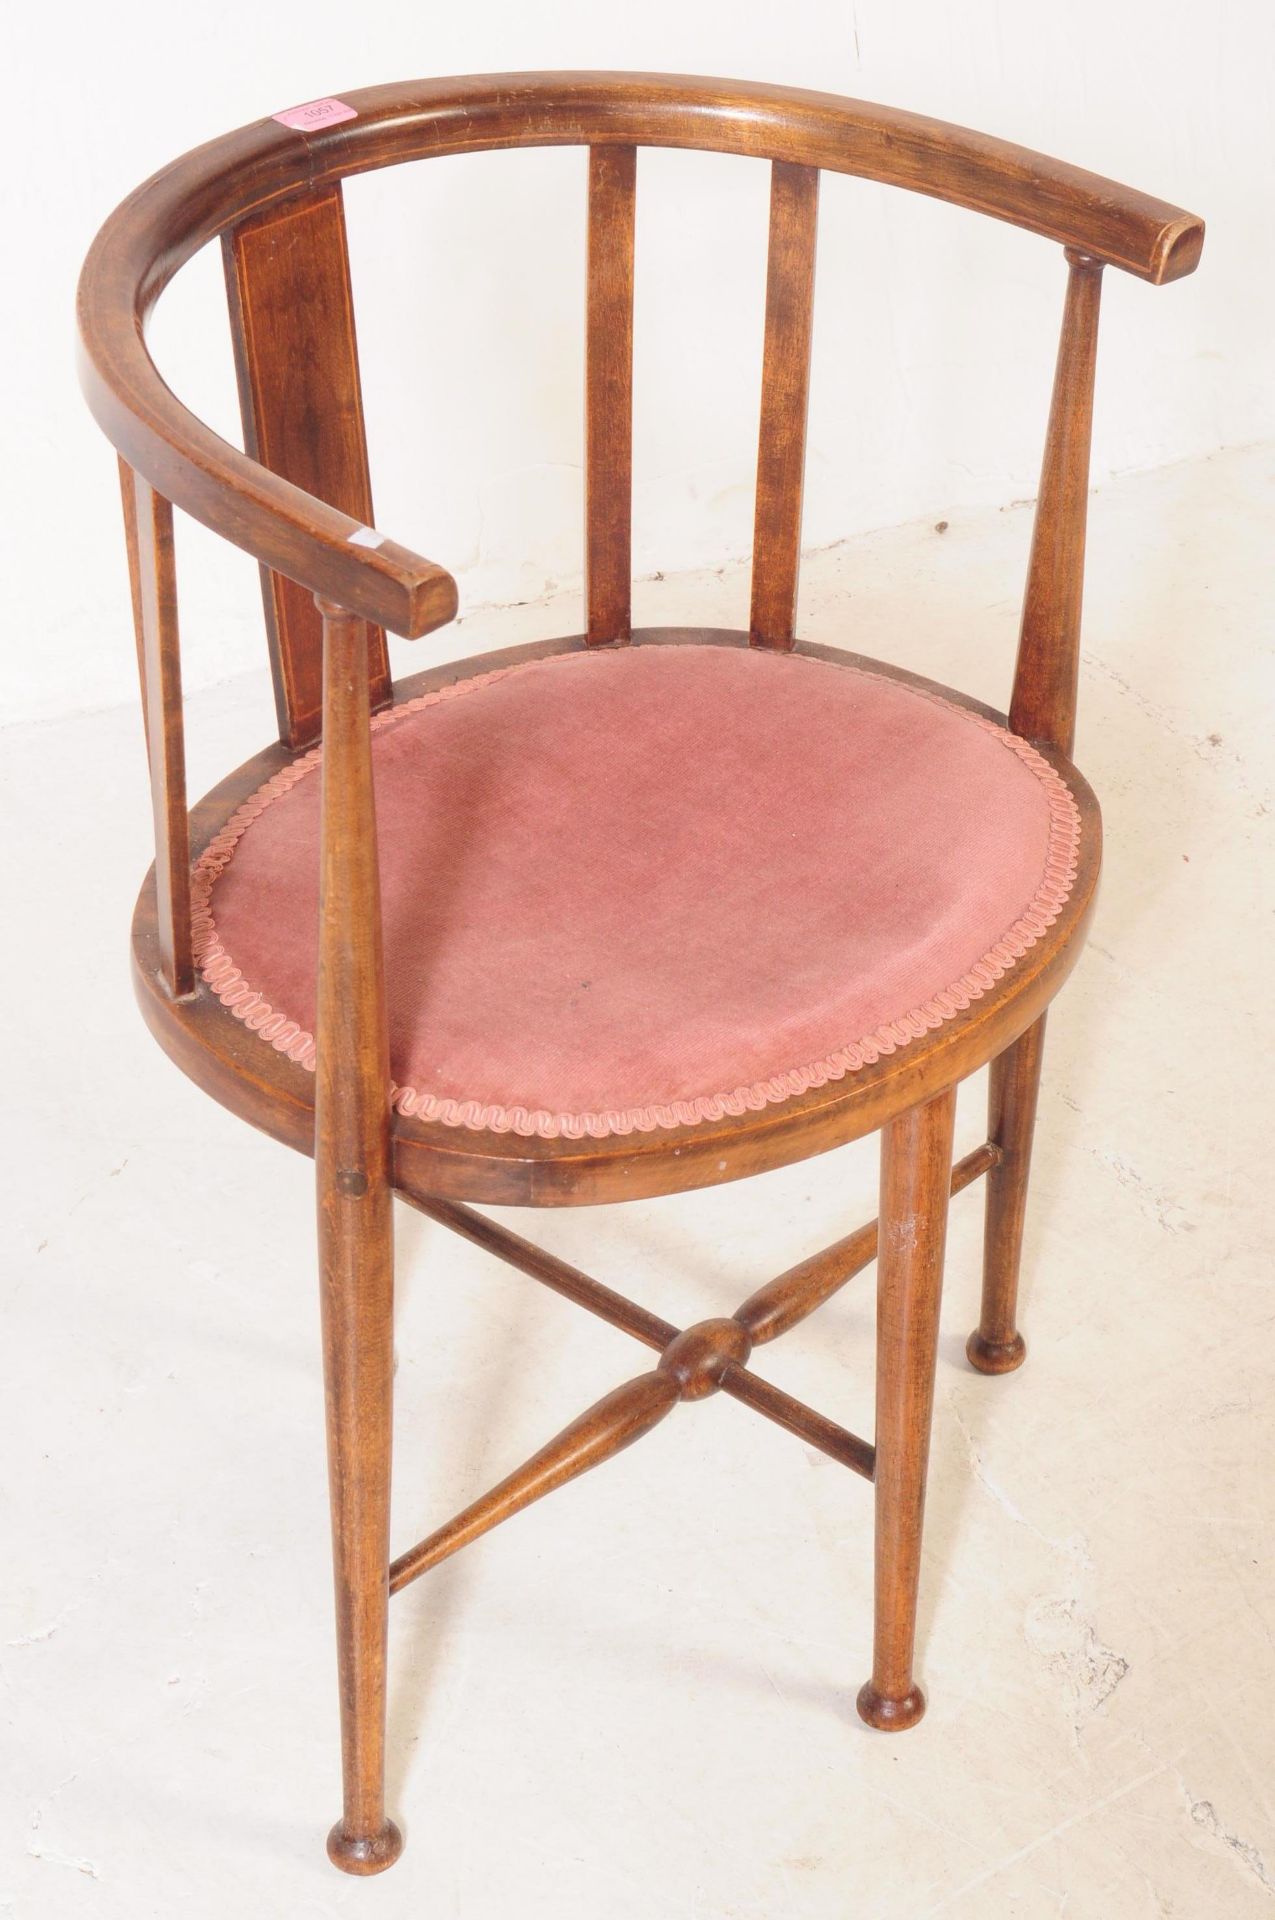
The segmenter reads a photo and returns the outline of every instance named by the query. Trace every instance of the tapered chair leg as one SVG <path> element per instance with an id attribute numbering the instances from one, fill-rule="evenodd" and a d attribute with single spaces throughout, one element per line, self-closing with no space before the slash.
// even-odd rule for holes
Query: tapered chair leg
<path id="1" fill-rule="evenodd" d="M 1044 1015 L 990 1065 L 988 1139 L 999 1148 L 1001 1158 L 988 1174 L 985 1207 L 984 1272 L 980 1323 L 966 1344 L 969 1361 L 981 1373 L 997 1375 L 1020 1367 L 1026 1355 L 1026 1345 L 1016 1325 L 1017 1298 L 1030 1165 L 1046 1023 Z"/>
<path id="2" fill-rule="evenodd" d="M 343 1814 L 327 1840 L 331 1861 L 350 1874 L 375 1874 L 392 1864 L 403 1847 L 399 1831 L 385 1815 L 384 1789 L 393 1339 L 393 1248 L 389 1170 L 389 1086 L 375 824 L 368 725 L 368 650 L 365 624 L 320 601 L 324 617 L 324 739 L 316 1080 L 316 1161 L 320 1270 L 342 1741 Z"/>
<path id="3" fill-rule="evenodd" d="M 330 1859 L 348 1873 L 371 1874 L 391 1865 L 402 1849 L 400 1832 L 386 1816 L 384 1799 L 392 1352 L 392 1246 L 388 1191 L 366 1208 L 366 1221 L 353 1221 L 342 1199 L 321 1199 L 321 1272 L 342 1753 L 343 1813 L 327 1840 Z"/>
<path id="4" fill-rule="evenodd" d="M 915 1724 L 925 1711 L 925 1699 L 912 1674 L 925 1485 L 929 1448 L 951 1161 L 955 1094 L 950 1091 L 893 1119 L 883 1131 L 877 1319 L 875 1511 L 875 1600 L 873 1674 L 858 1694 L 858 1712 L 867 1723 L 881 1730 L 902 1730 Z"/>

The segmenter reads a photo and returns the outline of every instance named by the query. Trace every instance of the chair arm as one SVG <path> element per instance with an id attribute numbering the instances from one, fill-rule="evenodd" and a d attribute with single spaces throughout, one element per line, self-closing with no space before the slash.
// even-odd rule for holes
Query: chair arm
<path id="1" fill-rule="evenodd" d="M 114 217 L 101 232 L 84 266 L 78 296 L 80 380 L 87 402 L 100 427 L 128 463 L 164 498 L 274 570 L 368 621 L 406 638 L 417 638 L 448 623 L 458 610 L 456 581 L 444 568 L 379 534 L 258 464 L 217 435 L 181 404 L 162 379 L 145 345 L 139 313 L 128 323 L 127 295 L 121 300 Z"/>

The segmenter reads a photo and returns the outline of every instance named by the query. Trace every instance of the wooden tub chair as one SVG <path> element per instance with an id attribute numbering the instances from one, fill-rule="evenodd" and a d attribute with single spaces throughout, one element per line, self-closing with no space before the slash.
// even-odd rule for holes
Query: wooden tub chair
<path id="1" fill-rule="evenodd" d="M 1203 224 L 1174 206 L 995 139 L 886 108 L 790 88 L 664 76 L 568 73 L 452 79 L 374 88 L 277 114 L 188 153 L 133 193 L 107 221 L 86 260 L 79 297 L 83 390 L 119 456 L 157 843 L 132 926 L 136 991 L 151 1032 L 187 1075 L 237 1114 L 315 1159 L 345 1799 L 328 1851 L 346 1872 L 377 1873 L 401 1850 L 383 1798 L 388 1598 L 463 1545 L 651 1430 L 677 1403 L 724 1391 L 841 1462 L 875 1486 L 875 1634 L 859 1714 L 883 1731 L 910 1728 L 925 1710 L 912 1659 L 948 1193 L 987 1177 L 983 1298 L 969 1361 L 993 1375 L 1023 1362 L 1015 1305 L 1045 1013 L 1080 953 L 1100 867 L 1099 807 L 1072 760 L 1098 296 L 1107 264 L 1159 285 L 1193 271 Z M 990 214 L 1062 246 L 1067 264 L 1061 335 L 1009 717 L 895 667 L 796 639 L 794 624 L 820 170 L 864 176 Z M 588 149 L 586 631 L 390 681 L 384 631 L 416 639 L 446 626 L 458 609 L 453 577 L 373 526 L 342 201 L 344 176 L 430 156 L 548 143 Z M 643 145 L 721 151 L 771 162 L 771 214 L 749 631 L 630 627 L 632 325 L 636 152 Z M 446 1526 L 394 1556 L 389 1541 L 394 1196 L 630 1334 L 657 1357 Z M 679 1329 L 474 1210 L 474 1202 L 552 1207 L 632 1200 L 730 1181 L 817 1154 L 881 1130 L 880 1217 L 754 1292 L 733 1315 Z M 281 735 L 187 813 L 172 508 L 177 506 L 259 560 Z M 799 1322 L 877 1258 L 876 1435 L 871 1443 L 783 1393 L 749 1368 L 750 1353 Z M 157 374 L 143 338 L 149 312 L 182 264 L 214 238 L 223 248 L 244 429 L 242 453 L 187 412 Z M 955 1088 L 990 1062 L 988 1139 L 952 1163 Z"/>

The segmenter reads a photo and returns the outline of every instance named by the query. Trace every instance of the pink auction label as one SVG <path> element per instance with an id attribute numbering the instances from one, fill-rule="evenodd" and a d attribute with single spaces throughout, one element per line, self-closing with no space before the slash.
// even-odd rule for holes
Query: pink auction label
<path id="1" fill-rule="evenodd" d="M 325 98 L 288 109 L 270 116 L 276 121 L 294 129 L 305 131 L 322 129 L 358 117 L 357 110 L 338 98 Z"/>

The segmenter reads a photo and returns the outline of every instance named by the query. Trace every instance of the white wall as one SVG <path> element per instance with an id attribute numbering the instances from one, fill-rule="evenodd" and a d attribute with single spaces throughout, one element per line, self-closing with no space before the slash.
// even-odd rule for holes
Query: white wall
<path id="1" fill-rule="evenodd" d="M 122 0 L 122 4 L 33 7 L 9 24 L 5 239 L 11 273 L 4 320 L 18 377 L 7 398 L 5 644 L 0 695 L 7 720 L 134 697 L 113 455 L 90 421 L 73 383 L 71 313 L 77 266 L 100 218 L 149 171 L 202 139 L 299 101 L 386 79 L 491 69 L 609 66 L 727 74 L 824 87 L 974 125 L 1126 180 L 1205 215 L 1211 229 L 1199 275 L 1165 290 L 1107 273 L 1094 476 L 1163 463 L 1275 432 L 1269 345 L 1275 274 L 1270 232 L 1275 15 L 1265 0 L 1224 0 L 1210 12 L 1184 0 L 965 0 L 728 0 L 650 0 L 635 10 L 573 0 L 446 7 L 397 0 L 201 6 Z M 456 571 L 467 610 L 579 582 L 584 157 L 573 150 L 446 159 L 352 181 L 347 188 L 378 526 Z M 994 222 L 861 181 L 824 177 L 805 541 L 816 546 L 871 527 L 1018 499 L 1034 491 L 1064 273 L 1057 248 Z M 703 565 L 748 551 L 768 187 L 764 163 L 654 152 L 640 159 L 635 558 L 638 573 Z M 184 520 L 179 531 L 187 684 L 207 684 L 262 660 L 256 568 Z M 207 251 L 177 280 L 154 323 L 155 355 L 179 394 L 229 437 L 238 431 L 219 260 Z M 424 657 L 399 645 L 398 667 Z"/>

